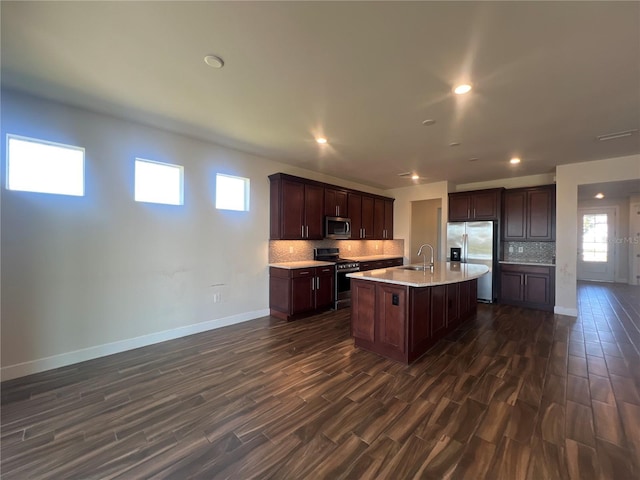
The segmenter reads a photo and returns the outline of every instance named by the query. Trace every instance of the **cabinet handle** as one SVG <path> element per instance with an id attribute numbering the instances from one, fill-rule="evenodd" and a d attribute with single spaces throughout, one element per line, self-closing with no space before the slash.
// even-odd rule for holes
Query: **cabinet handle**
<path id="1" fill-rule="evenodd" d="M 320 285 L 320 277 L 316 277 L 316 289 L 318 289 L 319 291 Z"/>
<path id="2" fill-rule="evenodd" d="M 314 291 L 315 289 L 315 277 L 312 281 L 311 286 L 311 290 Z"/>
<path id="3" fill-rule="evenodd" d="M 302 225 L 301 228 L 301 237 L 304 238 L 304 225 Z"/>
<path id="4" fill-rule="evenodd" d="M 310 273 L 309 271 L 302 271 L 304 272 L 300 272 L 299 275 L 306 275 Z"/>
<path id="5" fill-rule="evenodd" d="M 340 216 L 340 211 L 339 206 L 336 206 L 336 216 L 340 217 L 338 216 Z"/>
<path id="6" fill-rule="evenodd" d="M 309 238 L 309 227 L 307 224 L 306 229 L 306 238 Z"/>

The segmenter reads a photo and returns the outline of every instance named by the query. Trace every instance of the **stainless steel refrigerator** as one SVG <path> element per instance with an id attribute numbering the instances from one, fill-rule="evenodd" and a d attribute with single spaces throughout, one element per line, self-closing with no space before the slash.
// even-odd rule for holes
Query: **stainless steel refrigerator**
<path id="1" fill-rule="evenodd" d="M 489 267 L 489 272 L 478 279 L 478 300 L 491 303 L 495 300 L 494 293 L 494 281 L 493 274 L 495 257 L 497 250 L 497 231 L 496 224 L 491 221 L 481 221 L 477 222 L 452 222 L 447 224 L 447 261 L 451 261 L 451 248 L 460 249 L 461 261 L 465 263 L 481 264 Z"/>

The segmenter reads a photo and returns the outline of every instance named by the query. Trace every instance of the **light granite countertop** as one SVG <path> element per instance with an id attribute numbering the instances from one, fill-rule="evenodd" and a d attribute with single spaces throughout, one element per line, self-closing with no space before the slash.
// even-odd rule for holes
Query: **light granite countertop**
<path id="1" fill-rule="evenodd" d="M 332 266 L 336 264 L 333 262 L 307 260 L 305 261 L 284 262 L 278 263 L 270 263 L 269 266 L 272 267 L 287 269 L 299 269 L 306 268 L 328 266 Z"/>
<path id="2" fill-rule="evenodd" d="M 537 266 L 544 266 L 555 267 L 555 264 L 551 263 L 547 263 L 531 261 L 518 261 L 513 260 L 509 261 L 499 261 L 500 264 L 516 265 Z"/>
<path id="3" fill-rule="evenodd" d="M 488 272 L 489 268 L 484 265 L 471 264 L 454 262 L 436 262 L 434 272 L 426 271 L 407 270 L 402 267 L 394 267 L 347 274 L 349 278 L 416 287 L 428 287 L 461 282 L 474 279 L 480 277 Z M 417 266 L 422 266 L 422 264 L 414 264 Z"/>

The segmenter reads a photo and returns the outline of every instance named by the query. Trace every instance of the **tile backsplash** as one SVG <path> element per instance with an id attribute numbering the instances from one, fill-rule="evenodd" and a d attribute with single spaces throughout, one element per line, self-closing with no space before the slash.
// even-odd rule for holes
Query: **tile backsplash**
<path id="1" fill-rule="evenodd" d="M 313 248 L 321 248 L 336 247 L 340 248 L 340 255 L 345 258 L 366 256 L 373 255 L 397 255 L 401 258 L 404 254 L 404 239 L 398 239 L 396 240 L 319 240 L 315 241 L 295 240 L 273 240 L 269 241 L 269 263 L 275 263 L 295 261 L 313 260 Z"/>
<path id="2" fill-rule="evenodd" d="M 503 261 L 519 261 L 537 263 L 555 263 L 555 242 L 505 242 L 502 244 L 503 252 Z M 522 252 L 518 251 L 522 248 Z"/>

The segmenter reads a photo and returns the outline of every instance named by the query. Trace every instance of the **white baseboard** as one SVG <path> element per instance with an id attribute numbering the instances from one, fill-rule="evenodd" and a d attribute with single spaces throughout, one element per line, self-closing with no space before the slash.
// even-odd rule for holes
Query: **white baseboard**
<path id="1" fill-rule="evenodd" d="M 578 315 L 578 310 L 574 308 L 569 308 L 561 307 L 556 305 L 555 307 L 554 305 L 554 313 L 557 314 L 569 316 L 573 317 L 577 317 Z"/>
<path id="2" fill-rule="evenodd" d="M 242 313 L 222 318 L 172 329 L 101 345 L 96 346 L 12 365 L 1 367 L 0 372 L 2 381 L 8 380 L 93 359 L 145 346 L 194 334 L 243 322 L 270 315 L 269 309 L 265 309 Z"/>

